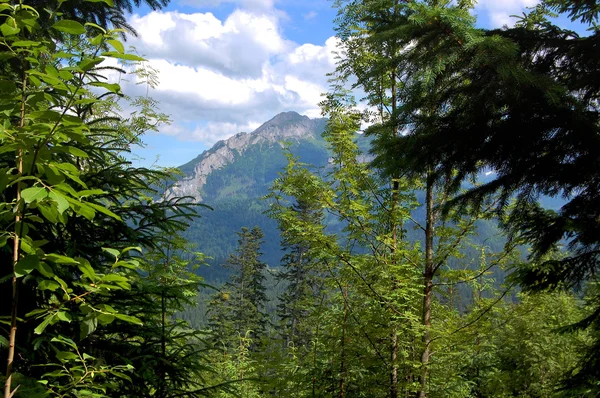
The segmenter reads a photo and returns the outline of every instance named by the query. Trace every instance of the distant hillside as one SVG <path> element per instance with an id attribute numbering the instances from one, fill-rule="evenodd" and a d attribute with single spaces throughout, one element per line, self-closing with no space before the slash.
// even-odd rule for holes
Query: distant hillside
<path id="1" fill-rule="evenodd" d="M 211 267 L 201 272 L 209 280 L 222 278 L 224 272 L 218 267 L 237 246 L 237 233 L 243 226 L 260 226 L 265 234 L 264 254 L 263 258 L 270 266 L 278 266 L 281 255 L 279 234 L 276 223 L 263 215 L 268 205 L 260 198 L 266 195 L 272 182 L 287 163 L 283 149 L 284 145 L 289 145 L 290 151 L 304 162 L 320 167 L 327 165 L 328 155 L 325 142 L 321 136 L 326 124 L 326 119 L 311 119 L 293 112 L 285 112 L 268 121 L 251 133 L 239 133 L 226 140 L 217 142 L 214 146 L 179 168 L 185 175 L 166 195 L 192 196 L 199 202 L 211 206 L 214 210 L 200 210 L 202 218 L 193 224 L 186 235 L 188 239 L 197 244 L 200 251 L 213 258 Z"/>

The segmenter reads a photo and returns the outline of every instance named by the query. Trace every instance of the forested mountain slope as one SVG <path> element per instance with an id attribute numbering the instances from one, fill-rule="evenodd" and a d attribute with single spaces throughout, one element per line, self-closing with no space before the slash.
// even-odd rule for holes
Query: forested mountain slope
<path id="1" fill-rule="evenodd" d="M 180 167 L 184 176 L 166 195 L 183 195 L 192 196 L 201 203 L 209 206 L 214 210 L 200 209 L 201 218 L 193 223 L 187 233 L 187 238 L 198 245 L 198 249 L 208 256 L 212 257 L 210 268 L 203 268 L 200 272 L 208 279 L 220 278 L 224 271 L 220 266 L 234 249 L 237 237 L 236 233 L 243 227 L 259 226 L 265 233 L 264 260 L 271 266 L 277 266 L 281 257 L 279 232 L 276 223 L 264 214 L 269 203 L 260 199 L 268 193 L 269 187 L 287 162 L 284 148 L 289 147 L 290 151 L 304 162 L 320 167 L 327 165 L 328 156 L 324 141 L 321 136 L 326 123 L 326 119 L 311 119 L 294 112 L 286 112 L 276 116 L 262 125 L 251 133 L 240 133 L 224 141 L 220 141 L 193 160 Z"/>

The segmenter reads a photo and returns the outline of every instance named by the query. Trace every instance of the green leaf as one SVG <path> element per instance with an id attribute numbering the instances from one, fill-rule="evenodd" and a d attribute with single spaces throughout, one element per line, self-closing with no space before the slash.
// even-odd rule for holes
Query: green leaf
<path id="1" fill-rule="evenodd" d="M 61 20 L 52 25 L 52 28 L 65 33 L 74 34 L 84 34 L 86 31 L 84 26 L 80 23 L 76 21 L 70 20 Z"/>
<path id="2" fill-rule="evenodd" d="M 52 278 L 60 284 L 62 289 L 66 291 L 70 291 L 73 290 L 69 288 L 66 282 L 56 275 Z"/>
<path id="3" fill-rule="evenodd" d="M 36 201 L 44 199 L 48 196 L 48 193 L 44 187 L 34 187 L 25 189 L 21 192 L 21 196 L 26 203 L 30 203 Z"/>
<path id="4" fill-rule="evenodd" d="M 102 314 L 98 316 L 98 322 L 102 325 L 107 325 L 113 322 L 115 318 L 115 316 L 114 315 L 106 314 Z"/>
<path id="5" fill-rule="evenodd" d="M 56 208 L 48 206 L 44 204 L 40 204 L 38 205 L 38 209 L 42 214 L 44 218 L 45 218 L 52 223 L 57 223 L 58 221 L 58 213 Z"/>
<path id="6" fill-rule="evenodd" d="M 87 2 L 95 3 L 102 2 L 106 3 L 109 7 L 114 7 L 114 3 L 113 0 L 84 0 Z"/>
<path id="7" fill-rule="evenodd" d="M 41 290 L 46 290 L 55 291 L 60 288 L 60 286 L 57 282 L 50 280 L 42 280 L 38 285 L 38 289 Z"/>
<path id="8" fill-rule="evenodd" d="M 130 251 L 134 251 L 139 253 L 142 254 L 142 248 L 139 246 L 132 246 L 124 248 L 121 252 L 123 254 L 130 252 Z"/>
<path id="9" fill-rule="evenodd" d="M 134 61 L 141 62 L 146 60 L 142 57 L 132 54 L 130 54 L 126 53 L 122 54 L 118 52 L 111 51 L 102 53 L 102 57 L 103 56 L 130 61 Z"/>
<path id="10" fill-rule="evenodd" d="M 97 65 L 103 62 L 105 60 L 102 58 L 99 57 L 95 58 L 86 58 L 83 60 L 78 64 L 79 68 L 84 71 L 88 71 L 92 69 Z M 91 101 L 95 102 L 95 99 Z"/>
<path id="11" fill-rule="evenodd" d="M 38 119 L 50 121 L 55 122 L 60 121 L 62 114 L 59 112 L 51 110 L 42 110 L 44 111 L 39 111 L 31 112 L 28 116 L 29 119 Z"/>
<path id="12" fill-rule="evenodd" d="M 45 309 L 41 309 L 40 308 L 33 310 L 25 315 L 26 318 L 30 318 L 40 314 L 46 313 L 49 310 Z"/>
<path id="13" fill-rule="evenodd" d="M 130 323 L 138 325 L 143 325 L 143 322 L 139 319 L 135 317 L 123 314 L 114 314 L 115 317 L 120 320 Z"/>
<path id="14" fill-rule="evenodd" d="M 72 53 L 68 53 L 64 51 L 58 51 L 58 52 L 51 54 L 53 55 L 53 59 L 61 60 L 64 59 L 69 59 L 78 56 L 78 55 Z"/>
<path id="15" fill-rule="evenodd" d="M 39 325 L 34 329 L 34 333 L 40 335 L 38 334 L 42 334 L 46 327 L 51 323 L 54 318 L 54 314 L 52 314 L 47 316 L 46 316 L 40 325 Z"/>
<path id="16" fill-rule="evenodd" d="M 87 205 L 100 212 L 106 215 L 116 219 L 120 221 L 121 219 L 120 217 L 111 211 L 104 207 L 93 203 L 87 203 Z"/>
<path id="17" fill-rule="evenodd" d="M 59 335 L 57 336 L 52 338 L 51 341 L 52 342 L 59 342 L 67 345 L 75 349 L 77 348 L 77 347 L 74 341 L 71 339 L 61 335 Z"/>
<path id="18" fill-rule="evenodd" d="M 65 148 L 67 152 L 77 157 L 86 158 L 88 158 L 89 157 L 87 153 L 84 151 L 76 147 L 70 146 L 66 146 L 62 148 Z"/>
<path id="19" fill-rule="evenodd" d="M 66 90 L 67 90 L 67 86 L 60 79 L 56 78 L 44 73 L 35 70 L 31 70 L 27 72 L 31 75 L 33 75 L 37 76 L 46 83 L 59 89 Z M 52 111 L 45 111 L 48 112 L 54 112 Z M 28 117 L 31 118 L 30 114 Z"/>
<path id="20" fill-rule="evenodd" d="M 16 41 L 12 43 L 12 46 L 17 47 L 35 47 L 40 45 L 41 43 L 36 41 L 26 40 L 19 40 L 21 41 Z"/>
<path id="21" fill-rule="evenodd" d="M 29 75 L 28 78 L 32 86 L 37 87 L 38 87 L 41 85 L 41 81 L 36 77 L 32 75 Z"/>
<path id="22" fill-rule="evenodd" d="M 118 250 L 110 248 L 102 248 L 102 250 L 112 255 L 113 257 L 118 258 L 120 254 L 120 252 Z"/>
<path id="23" fill-rule="evenodd" d="M 61 321 L 70 322 L 72 321 L 72 317 L 68 312 L 64 311 L 59 311 L 56 315 L 59 320 Z"/>
<path id="24" fill-rule="evenodd" d="M 45 256 L 45 260 L 53 262 L 59 264 L 79 264 L 79 262 L 72 258 L 65 256 L 57 254 L 48 254 Z"/>
<path id="25" fill-rule="evenodd" d="M 88 318 L 83 321 L 80 325 L 80 338 L 83 339 L 85 338 L 95 331 L 97 327 L 97 318 L 95 317 L 91 317 L 93 318 Z"/>
<path id="26" fill-rule="evenodd" d="M 105 34 L 107 33 L 106 29 L 105 29 L 97 24 L 90 22 L 86 22 L 85 24 L 86 28 L 87 26 L 92 27 L 99 30 L 104 34 Z M 102 35 L 98 35 L 92 39 L 97 40 L 95 39 L 99 38 L 99 40 L 95 45 L 90 39 L 90 44 L 94 45 L 95 46 L 99 44 L 104 36 Z"/>
<path id="27" fill-rule="evenodd" d="M 119 41 L 114 39 L 110 39 L 106 41 L 108 42 L 107 43 L 111 45 L 118 53 L 123 54 L 125 50 L 124 47 L 124 45 Z"/>
<path id="28" fill-rule="evenodd" d="M 113 370 L 112 370 L 109 372 L 113 375 L 126 380 L 130 382 L 132 382 L 132 379 L 127 375 L 121 372 Z"/>
<path id="29" fill-rule="evenodd" d="M 39 259 L 37 255 L 27 255 L 16 264 L 15 269 L 15 274 L 17 277 L 21 277 L 27 274 L 31 273 L 31 271 L 37 268 L 39 263 Z"/>
<path id="30" fill-rule="evenodd" d="M 78 203 L 74 205 L 74 212 L 78 215 L 82 216 L 91 221 L 95 218 L 95 211 L 88 206 L 82 203 Z M 75 202 L 73 201 L 71 200 L 71 202 Z"/>
<path id="31" fill-rule="evenodd" d="M 101 195 L 105 193 L 106 192 L 100 189 L 93 189 L 91 190 L 84 190 L 80 191 L 77 193 L 80 198 L 97 195 Z"/>
<path id="32" fill-rule="evenodd" d="M 57 69 L 53 65 L 49 64 L 45 66 L 45 73 L 55 78 L 59 78 L 59 74 Z"/>
<path id="33" fill-rule="evenodd" d="M 102 283 L 103 282 L 126 282 L 127 280 L 128 279 L 124 276 L 115 274 L 108 274 L 101 278 Z"/>
<path id="34" fill-rule="evenodd" d="M 28 254 L 35 255 L 36 251 L 32 246 L 30 243 L 31 241 L 29 237 L 27 236 L 23 238 L 21 241 L 21 248 L 23 251 L 24 252 Z"/>
<path id="35" fill-rule="evenodd" d="M 86 259 L 80 258 L 78 267 L 85 277 L 87 277 L 89 280 L 94 281 L 97 279 L 96 274 L 93 268 L 90 264 Z"/>
<path id="36" fill-rule="evenodd" d="M 119 84 L 114 83 L 96 82 L 92 82 L 89 84 L 93 86 L 105 88 L 111 92 L 115 93 L 119 93 L 121 89 Z"/>
<path id="37" fill-rule="evenodd" d="M 67 81 L 71 80 L 75 77 L 74 76 L 70 71 L 65 69 L 61 69 L 59 72 L 59 77 L 64 80 Z M 65 116 L 67 116 L 66 114 Z"/>
<path id="38" fill-rule="evenodd" d="M 101 34 L 98 35 L 93 37 L 89 39 L 89 43 L 93 46 L 97 46 L 101 44 L 104 36 Z M 103 32 L 106 32 L 104 31 L 106 30 L 102 29 Z M 90 25 L 88 22 L 86 25 Z"/>
<path id="39" fill-rule="evenodd" d="M 37 265 L 39 266 L 36 268 L 43 276 L 50 278 L 54 277 L 54 274 L 52 268 L 47 264 L 43 262 L 41 262 Z"/>
<path id="40" fill-rule="evenodd" d="M 78 357 L 75 353 L 62 351 L 56 354 L 56 358 L 60 360 L 62 362 L 68 361 L 69 360 L 78 359 Z"/>
<path id="41" fill-rule="evenodd" d="M 56 191 L 51 191 L 48 195 L 49 198 L 57 204 L 57 209 L 60 214 L 65 213 L 63 212 L 70 208 L 69 203 L 65 197 L 60 193 Z"/>

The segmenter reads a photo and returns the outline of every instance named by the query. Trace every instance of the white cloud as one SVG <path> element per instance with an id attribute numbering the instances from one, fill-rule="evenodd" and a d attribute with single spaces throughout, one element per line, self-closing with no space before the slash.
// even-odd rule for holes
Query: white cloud
<path id="1" fill-rule="evenodd" d="M 515 22 L 515 18 L 512 18 L 511 15 L 521 15 L 524 10 L 528 7 L 532 7 L 539 3 L 539 0 L 480 0 L 475 7 L 476 12 L 481 14 L 482 13 L 486 14 L 489 20 L 491 27 L 498 28 L 507 25 L 512 26 Z"/>
<path id="2" fill-rule="evenodd" d="M 314 19 L 318 14 L 314 11 L 311 11 L 303 15 L 303 18 L 306 20 Z"/>
<path id="3" fill-rule="evenodd" d="M 236 5 L 242 8 L 254 10 L 258 9 L 261 10 L 268 9 L 272 9 L 274 5 L 274 0 L 180 0 L 179 4 L 185 5 L 199 9 L 206 8 L 213 8 L 225 3 L 231 3 Z"/>
<path id="4" fill-rule="evenodd" d="M 166 59 L 173 63 L 178 63 L 196 67 L 202 66 L 213 69 L 227 75 L 250 76 L 260 76 L 263 64 L 272 56 L 285 51 L 290 45 L 280 34 L 276 17 L 263 14 L 256 14 L 242 10 L 236 10 L 224 21 L 220 21 L 212 13 L 201 13 L 185 14 L 177 12 L 152 12 L 142 17 L 134 15 L 131 20 L 131 24 L 138 32 L 140 36 L 129 41 L 149 58 Z"/>
<path id="5" fill-rule="evenodd" d="M 232 135 L 232 132 L 238 133 L 239 132 L 250 132 L 259 127 L 261 123 L 253 122 L 244 124 L 240 124 L 224 122 L 210 122 L 205 125 L 196 127 L 191 133 L 185 136 L 185 140 L 198 141 L 211 145 L 220 140 L 227 138 Z"/>
<path id="6" fill-rule="evenodd" d="M 161 103 L 161 111 L 170 114 L 174 124 L 164 129 L 164 133 L 182 140 L 193 140 L 209 144 L 243 131 L 249 132 L 279 112 L 293 110 L 311 117 L 318 117 L 321 94 L 327 90 L 327 73 L 335 69 L 335 59 L 332 53 L 339 43 L 332 37 L 322 46 L 310 44 L 299 45 L 283 38 L 280 27 L 280 14 L 238 8 L 222 21 L 210 13 L 152 12 L 144 16 L 135 15 L 129 20 L 140 36 L 129 41 L 148 59 L 151 66 L 159 71 L 159 86 L 150 94 Z M 124 86 L 124 90 L 132 95 L 145 93 L 145 89 L 131 81 Z"/>

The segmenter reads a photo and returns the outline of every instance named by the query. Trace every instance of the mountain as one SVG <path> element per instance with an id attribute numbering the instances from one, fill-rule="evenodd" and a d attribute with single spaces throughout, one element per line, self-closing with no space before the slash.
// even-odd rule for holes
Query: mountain
<path id="1" fill-rule="evenodd" d="M 278 156 L 285 143 L 292 144 L 292 149 L 299 145 L 310 144 L 318 148 L 324 148 L 324 142 L 321 137 L 327 119 L 312 119 L 294 112 L 285 112 L 276 116 L 262 125 L 251 133 L 241 132 L 226 140 L 219 141 L 210 149 L 205 151 L 193 160 L 181 166 L 180 169 L 185 177 L 181 180 L 170 190 L 169 195 L 180 196 L 190 196 L 199 201 L 214 199 L 204 188 L 214 171 L 221 170 L 232 164 L 238 163 L 245 157 L 252 156 L 252 153 L 257 151 L 262 154 L 275 151 Z M 212 191 L 217 197 L 234 194 L 229 186 L 224 186 Z M 247 177 L 252 180 L 253 175 L 238 176 L 243 179 Z"/>
<path id="2" fill-rule="evenodd" d="M 279 234 L 276 223 L 264 215 L 267 205 L 261 198 L 266 195 L 272 182 L 287 163 L 285 153 L 283 148 L 287 146 L 291 152 L 305 162 L 319 167 L 327 165 L 328 155 L 325 142 L 321 136 L 326 124 L 326 119 L 311 119 L 294 112 L 285 112 L 276 116 L 250 133 L 241 132 L 226 140 L 220 141 L 191 161 L 179 167 L 184 175 L 165 195 L 190 196 L 196 201 L 209 206 L 214 210 L 200 209 L 201 218 L 193 223 L 187 233 L 187 238 L 198 245 L 198 250 L 211 257 L 211 267 L 200 272 L 208 280 L 219 280 L 226 274 L 219 265 L 224 263 L 230 253 L 235 249 L 237 242 L 237 233 L 243 226 L 252 227 L 256 225 L 262 228 L 265 235 L 264 254 L 263 258 L 270 266 L 278 266 L 281 255 Z"/>

